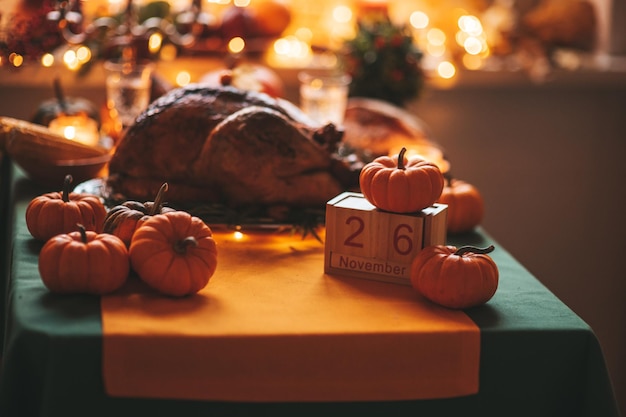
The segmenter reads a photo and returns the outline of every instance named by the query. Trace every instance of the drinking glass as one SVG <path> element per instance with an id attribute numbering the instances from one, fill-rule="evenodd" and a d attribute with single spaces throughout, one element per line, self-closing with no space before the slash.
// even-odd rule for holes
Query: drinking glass
<path id="1" fill-rule="evenodd" d="M 298 74 L 298 78 L 300 82 L 300 103 L 302 110 L 315 120 L 321 123 L 332 123 L 338 126 L 343 124 L 344 117 L 348 98 L 349 86 L 352 77 L 344 73 L 330 72 L 319 72 L 303 71 Z"/>
<path id="2" fill-rule="evenodd" d="M 123 128 L 125 128 L 133 124 L 138 115 L 147 108 L 150 102 L 151 82 L 151 75 L 154 67 L 150 64 L 140 64 L 129 62 L 118 62 L 109 61 L 105 62 L 106 78 L 107 106 L 116 116 L 121 123 Z"/>

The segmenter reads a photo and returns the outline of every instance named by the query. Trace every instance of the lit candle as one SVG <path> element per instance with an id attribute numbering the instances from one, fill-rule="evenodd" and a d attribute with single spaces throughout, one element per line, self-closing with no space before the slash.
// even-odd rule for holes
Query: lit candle
<path id="1" fill-rule="evenodd" d="M 71 116 L 62 115 L 55 119 L 53 119 L 49 125 L 49 129 L 53 132 L 66 138 L 89 146 L 97 146 L 99 142 L 99 135 L 97 122 L 83 114 Z"/>

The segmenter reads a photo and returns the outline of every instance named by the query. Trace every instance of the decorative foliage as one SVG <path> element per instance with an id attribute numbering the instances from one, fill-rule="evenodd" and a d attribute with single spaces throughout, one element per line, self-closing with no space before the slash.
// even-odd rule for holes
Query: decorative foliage
<path id="1" fill-rule="evenodd" d="M 7 34 L 4 42 L 0 36 L 0 66 L 5 62 L 10 62 L 16 67 L 21 66 L 12 60 L 14 56 L 18 56 L 25 61 L 33 61 L 38 60 L 46 53 L 53 53 L 61 46 L 67 43 L 58 24 L 54 19 L 65 13 L 73 13 L 62 26 L 66 33 L 81 34 L 85 36 L 74 35 L 81 40 L 78 43 L 88 47 L 91 52 L 92 59 L 111 59 L 120 57 L 128 38 L 119 34 L 116 27 L 124 27 L 126 17 L 126 11 L 112 16 L 93 16 L 102 20 L 113 27 L 94 27 L 86 28 L 83 24 L 81 1 L 75 1 L 70 4 L 53 0 L 22 0 L 15 10 L 0 11 L 0 16 L 4 11 L 9 22 L 6 29 Z M 151 18 L 161 18 L 168 21 L 176 17 L 170 15 L 170 5 L 164 1 L 155 1 L 138 7 L 136 11 L 132 8 L 132 20 L 141 23 Z M 136 36 L 131 38 L 131 45 L 135 50 L 138 58 L 145 59 L 157 59 L 148 49 L 148 36 Z M 59 12 L 59 3 L 63 7 L 70 6 L 72 10 Z"/>
<path id="2" fill-rule="evenodd" d="M 284 230 L 288 229 L 295 234 L 301 234 L 303 238 L 310 234 L 320 241 L 317 230 L 323 226 L 325 221 L 325 207 L 315 208 L 309 208 L 282 206 L 247 205 L 239 207 L 230 207 L 224 204 L 216 203 L 178 203 L 174 205 L 168 203 L 168 208 L 189 213 L 194 216 L 199 218 L 209 225 L 218 225 L 234 229 L 240 228 L 247 229 L 255 229 L 255 228 Z M 86 193 L 94 194 L 103 199 L 105 207 L 112 208 L 128 201 L 124 195 L 114 193 L 105 179 L 97 178 L 85 182 L 77 186 L 76 190 Z"/>
<path id="3" fill-rule="evenodd" d="M 342 65 L 347 73 L 353 77 L 349 92 L 350 96 L 356 96 L 380 99 L 398 105 L 402 105 L 407 101 L 418 97 L 423 86 L 424 77 L 420 64 L 423 53 L 414 43 L 410 30 L 404 26 L 396 26 L 388 19 L 381 19 L 370 22 L 359 22 L 356 37 L 346 42 L 341 50 Z"/>
<path id="4" fill-rule="evenodd" d="M 64 43 L 56 24 L 47 19 L 48 12 L 54 11 L 56 0 L 46 0 L 36 2 L 22 1 L 14 11 L 1 10 L 0 14 L 7 23 L 5 41 L 0 36 L 0 64 L 4 58 L 11 59 L 12 54 L 17 54 L 28 59 L 37 59 L 42 55 L 53 50 Z"/>

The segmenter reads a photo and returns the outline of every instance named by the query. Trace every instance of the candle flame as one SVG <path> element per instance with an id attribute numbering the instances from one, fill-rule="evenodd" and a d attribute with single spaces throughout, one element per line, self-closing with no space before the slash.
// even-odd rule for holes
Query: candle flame
<path id="1" fill-rule="evenodd" d="M 63 134 L 66 139 L 73 140 L 76 138 L 76 130 L 74 126 L 66 126 L 63 131 Z"/>

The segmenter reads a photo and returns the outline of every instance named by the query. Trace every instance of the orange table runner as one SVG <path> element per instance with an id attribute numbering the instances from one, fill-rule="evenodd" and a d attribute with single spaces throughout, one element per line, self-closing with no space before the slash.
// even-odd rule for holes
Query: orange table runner
<path id="1" fill-rule="evenodd" d="M 472 394 L 478 391 L 480 340 L 479 328 L 462 312 L 443 309 L 428 303 L 408 286 L 323 274 L 324 246 L 313 238 L 302 239 L 298 236 L 267 234 L 246 235 L 238 241 L 231 232 L 215 233 L 218 246 L 218 268 L 207 287 L 194 296 L 178 299 L 158 295 L 135 280 L 119 293 L 102 298 L 103 352 L 103 373 L 106 392 L 111 396 L 203 400 L 250 401 L 352 401 L 444 398 Z"/>

